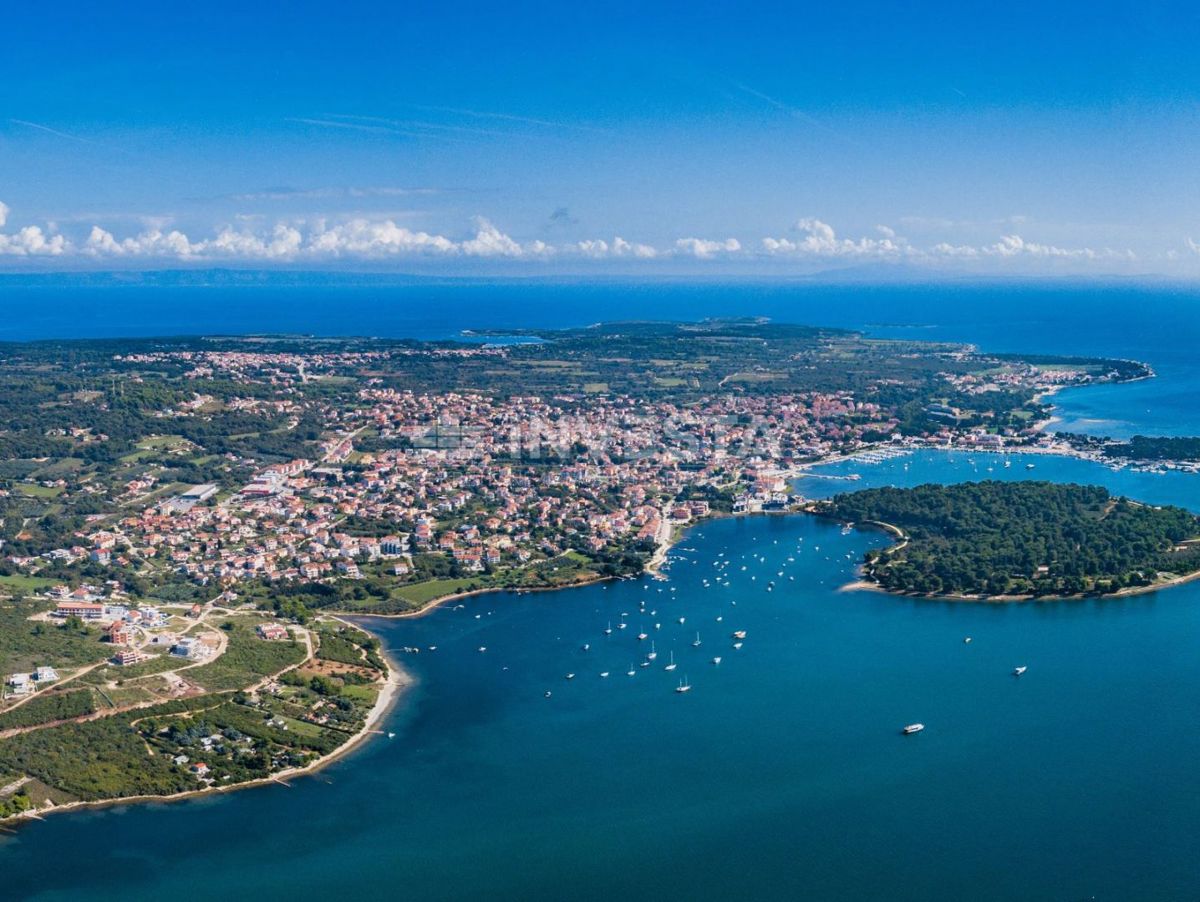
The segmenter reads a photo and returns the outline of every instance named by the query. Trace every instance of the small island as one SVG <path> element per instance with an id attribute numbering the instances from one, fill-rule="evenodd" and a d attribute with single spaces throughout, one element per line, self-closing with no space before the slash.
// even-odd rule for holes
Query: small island
<path id="1" fill-rule="evenodd" d="M 910 488 L 878 488 L 843 494 L 812 506 L 814 512 L 846 522 L 885 528 L 901 540 L 890 548 L 867 551 L 863 565 L 864 581 L 890 591 L 935 596 L 985 599 L 1050 598 L 1148 590 L 1195 575 L 1200 569 L 1200 518 L 1179 507 L 1146 505 L 1123 497 L 1114 497 L 1104 487 L 1054 483 L 988 481 L 953 485 L 928 484 Z"/>

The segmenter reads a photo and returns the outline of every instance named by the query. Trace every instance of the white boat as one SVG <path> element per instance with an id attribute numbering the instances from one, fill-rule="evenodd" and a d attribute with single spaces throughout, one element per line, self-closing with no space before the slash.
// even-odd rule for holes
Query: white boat
<path id="1" fill-rule="evenodd" d="M 968 636 L 963 639 L 964 644 L 968 644 L 972 642 L 972 637 Z"/>
<path id="2" fill-rule="evenodd" d="M 1026 470 L 1031 470 L 1035 468 L 1035 464 L 1031 463 L 1026 464 Z"/>
<path id="3" fill-rule="evenodd" d="M 733 632 L 732 637 L 738 640 L 742 640 L 746 638 L 746 630 L 737 630 Z"/>
<path id="4" fill-rule="evenodd" d="M 682 616 L 678 618 L 678 622 L 682 625 L 686 622 L 686 618 Z"/>
<path id="5" fill-rule="evenodd" d="M 582 651 L 586 651 L 590 650 L 590 644 L 586 643 L 582 646 Z"/>
<path id="6" fill-rule="evenodd" d="M 670 654 L 670 661 L 664 668 L 664 670 L 669 671 L 674 671 L 677 666 L 673 659 L 673 650 Z"/>
<path id="7" fill-rule="evenodd" d="M 601 678 L 606 678 L 610 675 L 608 671 L 604 671 L 599 674 Z"/>
<path id="8" fill-rule="evenodd" d="M 718 665 L 721 663 L 722 659 L 720 656 L 715 656 L 712 660 L 713 665 Z"/>
<path id="9" fill-rule="evenodd" d="M 925 725 L 921 723 L 915 723 L 903 727 L 901 732 L 905 735 L 909 735 L 921 732 L 925 729 Z"/>
<path id="10" fill-rule="evenodd" d="M 604 631 L 605 636 L 606 635 L 610 635 L 612 633 L 611 620 Z"/>
<path id="11" fill-rule="evenodd" d="M 701 645 L 701 641 L 699 632 L 697 632 L 696 637 L 692 644 L 693 647 L 698 647 Z"/>
<path id="12" fill-rule="evenodd" d="M 573 672 L 570 672 L 565 675 L 565 679 L 570 680 L 574 679 L 575 675 Z"/>
<path id="13" fill-rule="evenodd" d="M 640 632 L 637 637 L 640 642 L 648 638 L 648 634 L 644 632 Z"/>
<path id="14" fill-rule="evenodd" d="M 739 641 L 734 643 L 732 647 L 736 650 L 742 648 L 743 644 L 743 643 Z"/>
<path id="15" fill-rule="evenodd" d="M 654 646 L 654 644 L 652 641 L 651 650 L 646 656 L 648 661 L 653 661 L 657 657 L 657 653 Z"/>
<path id="16" fill-rule="evenodd" d="M 631 677 L 635 675 L 636 671 L 632 663 L 631 664 L 630 668 L 627 672 L 627 676 L 631 676 Z"/>
<path id="17" fill-rule="evenodd" d="M 1014 668 L 1013 673 L 1014 676 L 1019 676 L 1023 674 L 1027 671 L 1027 666 L 1023 665 Z"/>
<path id="18" fill-rule="evenodd" d="M 551 698 L 553 693 L 549 690 L 547 690 L 544 695 L 545 698 Z"/>
<path id="19" fill-rule="evenodd" d="M 684 693 L 690 691 L 692 687 L 691 687 L 690 683 L 686 682 L 686 678 L 681 679 L 675 691 L 678 693 Z"/>
<path id="20" fill-rule="evenodd" d="M 478 652 L 482 653 L 487 651 L 486 646 L 481 646 L 478 648 Z"/>

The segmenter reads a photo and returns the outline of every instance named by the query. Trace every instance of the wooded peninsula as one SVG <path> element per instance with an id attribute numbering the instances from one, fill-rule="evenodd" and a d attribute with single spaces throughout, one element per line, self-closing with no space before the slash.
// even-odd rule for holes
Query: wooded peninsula
<path id="1" fill-rule="evenodd" d="M 1078 596 L 1148 588 L 1200 571 L 1200 518 L 1181 508 L 1152 506 L 1113 496 L 1104 487 L 1054 483 L 986 481 L 953 485 L 928 484 L 910 488 L 876 488 L 840 495 L 814 506 L 814 511 L 846 522 L 892 527 L 901 537 L 899 543 L 887 549 L 874 549 L 865 554 L 864 578 L 894 592 L 986 598 Z"/>

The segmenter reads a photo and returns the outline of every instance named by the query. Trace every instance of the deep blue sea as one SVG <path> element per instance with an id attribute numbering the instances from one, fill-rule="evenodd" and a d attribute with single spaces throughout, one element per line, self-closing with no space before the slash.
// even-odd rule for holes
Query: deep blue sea
<path id="1" fill-rule="evenodd" d="M 0 838 L 0 898 L 79 899 L 458 899 L 1171 900 L 1200 898 L 1200 583 L 1127 599 L 995 605 L 925 601 L 843 590 L 864 550 L 885 540 L 799 515 L 718 520 L 695 528 L 673 552 L 665 581 L 643 579 L 549 594 L 482 596 L 416 621 L 370 621 L 390 647 L 438 648 L 401 659 L 417 680 L 376 739 L 310 778 L 200 801 L 113 808 L 48 818 Z M 435 303 L 412 288 L 328 296 L 168 293 L 156 303 L 113 293 L 106 318 L 85 324 L 6 294 L 6 336 L 266 331 L 442 336 L 466 327 L 569 325 L 611 318 L 764 314 L 795 321 L 866 328 L 874 334 L 971 341 L 992 350 L 1120 355 L 1149 361 L 1160 377 L 1132 385 L 1074 391 L 1058 398 L 1066 426 L 1113 434 L 1200 434 L 1197 294 L 1129 287 L 829 288 L 782 286 L 505 286 L 453 286 Z M 1016 456 L 1007 470 L 998 456 L 924 452 L 874 465 L 839 462 L 800 482 L 810 496 L 873 485 L 993 478 L 1089 481 L 1141 499 L 1200 508 L 1200 476 L 1115 471 L 1073 459 Z M 646 652 L 635 636 L 644 626 L 659 652 L 654 666 L 625 674 Z M 919 736 L 900 737 L 898 728 L 916 720 L 928 726 Z M 731 647 L 734 629 L 747 630 L 744 648 Z M 672 691 L 682 675 L 694 686 L 686 695 Z M 680 669 L 668 674 L 661 666 L 673 652 Z M 631 627 L 603 635 L 626 614 Z"/>

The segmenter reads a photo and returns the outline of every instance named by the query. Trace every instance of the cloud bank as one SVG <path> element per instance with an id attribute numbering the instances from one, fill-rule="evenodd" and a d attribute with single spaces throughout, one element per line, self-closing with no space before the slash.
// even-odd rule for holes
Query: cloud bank
<path id="1" fill-rule="evenodd" d="M 741 261 L 766 266 L 785 264 L 892 263 L 956 266 L 987 263 L 996 266 L 1021 260 L 1052 265 L 1067 263 L 1130 262 L 1139 259 L 1131 251 L 1062 246 L 1031 240 L 1014 233 L 985 244 L 937 243 L 919 247 L 887 225 L 876 226 L 873 235 L 843 237 L 825 221 L 810 217 L 798 219 L 787 233 L 744 243 L 738 238 L 682 237 L 660 246 L 616 236 L 559 243 L 517 239 L 486 219 L 478 217 L 464 234 L 456 236 L 409 228 L 389 218 L 318 219 L 265 223 L 256 216 L 218 228 L 206 237 L 195 237 L 182 230 L 152 225 L 137 233 L 120 236 L 97 224 L 76 235 L 34 224 L 10 228 L 11 209 L 0 201 L 0 258 L 46 258 L 97 266 L 104 261 L 138 261 L 150 264 L 221 262 L 256 264 L 308 264 L 392 261 L 577 261 L 691 261 L 694 266 Z M 1200 245 L 1188 238 L 1182 246 L 1200 256 Z M 1163 256 L 1174 260 L 1175 250 Z"/>

